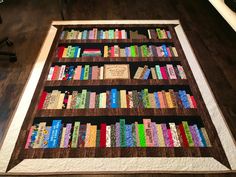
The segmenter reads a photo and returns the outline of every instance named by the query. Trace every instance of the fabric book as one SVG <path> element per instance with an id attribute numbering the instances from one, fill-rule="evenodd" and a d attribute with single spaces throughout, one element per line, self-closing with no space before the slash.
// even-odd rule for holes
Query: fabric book
<path id="1" fill-rule="evenodd" d="M 72 137 L 71 146 L 72 148 L 76 148 L 78 143 L 78 139 L 79 133 L 80 122 L 75 121 L 77 122 L 74 123 L 74 127 Z"/>

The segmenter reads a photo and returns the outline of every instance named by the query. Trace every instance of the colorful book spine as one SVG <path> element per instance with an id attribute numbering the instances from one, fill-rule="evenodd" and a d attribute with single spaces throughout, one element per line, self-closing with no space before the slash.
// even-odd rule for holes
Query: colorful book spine
<path id="1" fill-rule="evenodd" d="M 73 131 L 72 138 L 71 147 L 73 148 L 77 148 L 78 143 L 78 139 L 79 133 L 80 122 L 75 122 Z"/>
<path id="2" fill-rule="evenodd" d="M 194 147 L 194 143 L 192 137 L 189 127 L 188 123 L 185 121 L 182 122 L 183 126 L 186 136 L 188 143 L 190 147 Z"/>
<path id="3" fill-rule="evenodd" d="M 125 119 L 120 119 L 120 147 L 126 147 L 126 135 L 125 131 L 126 131 Z"/>
<path id="4" fill-rule="evenodd" d="M 58 147 L 59 142 L 59 138 L 61 126 L 61 120 L 53 120 L 51 129 L 50 134 L 48 145 L 48 148 L 54 148 Z"/>
<path id="5" fill-rule="evenodd" d="M 140 147 L 146 147 L 146 142 L 145 129 L 143 124 L 138 124 L 138 133 L 139 137 Z"/>

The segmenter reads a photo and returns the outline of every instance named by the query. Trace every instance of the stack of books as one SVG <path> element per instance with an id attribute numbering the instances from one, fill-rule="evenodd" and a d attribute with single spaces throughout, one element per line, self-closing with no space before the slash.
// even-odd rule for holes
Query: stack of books
<path id="1" fill-rule="evenodd" d="M 87 65 L 81 66 L 83 65 L 73 66 L 62 65 L 60 66 L 56 65 L 51 67 L 48 75 L 47 80 L 99 80 L 104 79 L 104 75 L 103 72 L 104 70 L 104 66 L 93 66 Z"/>
<path id="2" fill-rule="evenodd" d="M 170 31 L 165 29 L 155 28 L 157 29 L 148 29 L 148 35 L 149 39 L 171 39 L 172 37 Z"/>
<path id="3" fill-rule="evenodd" d="M 125 29 L 119 30 L 121 29 L 116 29 L 102 30 L 98 30 L 98 28 L 94 28 L 90 30 L 76 30 L 74 29 L 70 30 L 66 30 L 61 33 L 60 39 L 63 40 L 73 40 L 77 39 L 81 40 L 90 39 L 127 39 L 127 32 Z"/>
<path id="4" fill-rule="evenodd" d="M 165 79 L 163 80 L 170 79 L 187 79 L 183 68 L 181 65 L 177 65 L 176 67 L 171 64 L 166 64 L 165 66 L 155 65 L 155 67 L 153 67 L 149 68 L 146 64 L 144 67 L 138 67 L 134 76 L 134 79 L 149 79 L 150 74 L 151 72 L 152 79 L 158 79 L 160 80 Z"/>
<path id="5" fill-rule="evenodd" d="M 82 52 L 82 57 L 92 57 L 101 56 L 102 54 L 100 49 L 84 49 L 83 54 Z"/>
<path id="6" fill-rule="evenodd" d="M 81 49 L 79 46 L 66 46 L 68 47 L 63 46 L 59 46 L 57 52 L 57 57 L 60 58 L 76 58 L 80 57 L 80 53 Z"/>
<path id="7" fill-rule="evenodd" d="M 30 129 L 25 147 L 25 149 L 34 148 L 69 148 L 92 147 L 99 147 L 103 148 L 108 147 L 210 147 L 211 145 L 207 134 L 205 128 L 197 126 L 197 124 L 189 125 L 187 121 L 183 121 L 179 125 L 172 122 L 168 123 L 156 123 L 151 121 L 151 119 L 143 119 L 142 123 L 135 122 L 131 124 L 126 124 L 125 119 L 121 119 L 114 124 L 108 125 L 106 123 L 102 123 L 99 125 L 93 125 L 90 123 L 83 124 L 78 121 L 71 123 L 63 124 L 61 120 L 53 120 L 49 126 L 46 122 L 41 122 L 32 126 Z"/>
<path id="8" fill-rule="evenodd" d="M 184 90 L 180 90 L 177 92 L 170 88 L 168 91 L 163 90 L 155 92 L 150 93 L 147 88 L 139 91 L 135 90 L 128 91 L 126 90 L 117 90 L 115 87 L 114 89 L 108 90 L 104 92 L 99 93 L 93 92 L 83 89 L 81 92 L 77 91 L 67 91 L 63 92 L 58 90 L 54 90 L 50 92 L 43 91 L 39 102 L 38 109 L 83 109 L 88 108 L 92 109 L 97 108 L 186 108 L 184 109 L 193 108 L 197 108 L 197 105 L 194 96 L 191 95 Z"/>
<path id="9" fill-rule="evenodd" d="M 142 46 L 134 45 L 128 47 L 122 48 L 121 49 L 118 45 L 110 46 L 112 47 L 106 46 L 104 46 L 104 57 L 178 57 L 178 54 L 175 47 L 171 46 L 167 46 L 164 44 L 160 46 L 148 45 L 140 45 Z"/>

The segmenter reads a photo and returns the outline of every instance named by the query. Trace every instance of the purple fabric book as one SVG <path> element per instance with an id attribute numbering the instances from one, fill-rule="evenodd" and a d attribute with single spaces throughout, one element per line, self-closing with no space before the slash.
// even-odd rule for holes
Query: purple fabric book
<path id="1" fill-rule="evenodd" d="M 200 147 L 204 147 L 204 145 L 202 141 L 202 139 L 197 126 L 198 125 L 194 124 L 193 127 L 197 136 L 199 145 Z"/>
<path id="2" fill-rule="evenodd" d="M 194 144 L 195 147 L 199 147 L 200 146 L 198 142 L 199 142 L 199 141 L 194 128 L 193 126 L 189 126 L 189 127 L 192 137 Z"/>
<path id="3" fill-rule="evenodd" d="M 165 142 L 166 147 L 170 147 L 169 137 L 167 128 L 166 124 L 161 124 L 162 130 L 163 130 L 163 134 Z"/>
<path id="4" fill-rule="evenodd" d="M 154 147 L 155 147 L 159 146 L 157 134 L 156 123 L 155 122 L 151 122 L 151 126 L 153 133 L 153 137 Z"/>
<path id="5" fill-rule="evenodd" d="M 116 123 L 115 127 L 116 133 L 116 147 L 120 147 L 120 123 Z"/>
<path id="6" fill-rule="evenodd" d="M 71 131 L 72 125 L 73 124 L 70 123 L 66 124 L 66 130 L 64 144 L 64 148 L 68 148 L 69 147 L 69 143 L 71 136 Z"/>

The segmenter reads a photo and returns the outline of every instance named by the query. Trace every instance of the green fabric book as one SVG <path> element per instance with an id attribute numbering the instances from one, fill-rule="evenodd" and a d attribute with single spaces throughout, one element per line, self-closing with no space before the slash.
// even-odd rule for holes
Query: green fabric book
<path id="1" fill-rule="evenodd" d="M 89 72 L 90 66 L 89 65 L 85 65 L 84 70 L 84 75 L 83 80 L 88 80 L 89 78 Z"/>
<path id="2" fill-rule="evenodd" d="M 149 89 L 145 89 L 143 90 L 144 94 L 143 96 L 144 96 L 143 100 L 144 98 L 145 108 L 151 108 L 151 104 L 149 99 L 148 90 Z"/>
<path id="3" fill-rule="evenodd" d="M 116 131 L 114 123 L 112 126 L 111 124 L 111 147 L 116 147 Z"/>
<path id="4" fill-rule="evenodd" d="M 136 57 L 135 46 L 130 46 L 131 53 L 131 57 Z"/>
<path id="5" fill-rule="evenodd" d="M 115 38 L 114 35 L 114 30 L 109 30 L 108 35 L 109 33 L 109 39 L 114 39 Z"/>
<path id="6" fill-rule="evenodd" d="M 68 57 L 73 58 L 74 58 L 75 50 L 76 52 L 76 47 L 72 47 L 70 52 L 70 56 Z"/>
<path id="7" fill-rule="evenodd" d="M 158 38 L 161 39 L 163 38 L 160 28 L 157 28 L 156 30 Z"/>
<path id="8" fill-rule="evenodd" d="M 138 130 L 140 145 L 140 147 L 146 147 L 146 138 L 145 133 L 144 124 L 138 124 Z"/>
<path id="9" fill-rule="evenodd" d="M 97 130 L 96 137 L 96 147 L 100 147 L 100 130 Z"/>
<path id="10" fill-rule="evenodd" d="M 133 147 L 136 147 L 137 146 L 136 139 L 136 132 L 135 125 L 133 122 L 132 127 L 132 133 L 133 143 Z"/>
<path id="11" fill-rule="evenodd" d="M 90 92 L 87 92 L 86 97 L 86 99 L 85 108 L 89 108 L 90 96 Z"/>
<path id="12" fill-rule="evenodd" d="M 126 130 L 125 123 L 125 119 L 120 119 L 120 147 L 126 147 Z"/>
<path id="13" fill-rule="evenodd" d="M 147 45 L 142 45 L 141 48 L 143 56 L 141 57 L 148 57 L 148 52 Z"/>
<path id="14" fill-rule="evenodd" d="M 77 122 L 74 123 L 74 126 L 72 138 L 71 147 L 73 148 L 77 148 L 78 143 L 79 131 L 80 126 L 80 122 L 75 121 Z"/>
<path id="15" fill-rule="evenodd" d="M 156 72 L 158 79 L 163 79 L 161 72 L 160 67 L 159 65 L 155 65 Z"/>
<path id="16" fill-rule="evenodd" d="M 182 122 L 184 129 L 187 139 L 188 142 L 190 147 L 194 147 L 194 143 L 192 137 L 189 127 L 187 121 L 182 121 Z"/>
<path id="17" fill-rule="evenodd" d="M 67 49 L 66 57 L 69 58 L 71 54 L 70 55 L 72 48 L 72 46 L 68 46 Z"/>
<path id="18" fill-rule="evenodd" d="M 87 90 L 85 89 L 83 89 L 81 95 L 81 100 L 79 106 L 80 109 L 84 109 L 85 108 L 86 100 Z"/>
<path id="19" fill-rule="evenodd" d="M 78 109 L 81 101 L 81 93 L 78 93 L 76 99 L 76 103 L 75 108 Z"/>

